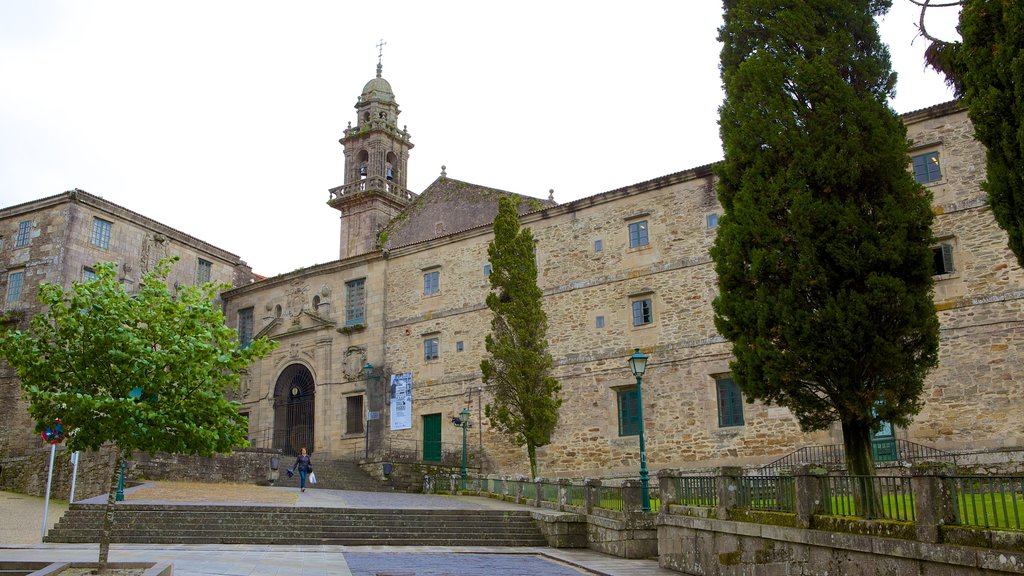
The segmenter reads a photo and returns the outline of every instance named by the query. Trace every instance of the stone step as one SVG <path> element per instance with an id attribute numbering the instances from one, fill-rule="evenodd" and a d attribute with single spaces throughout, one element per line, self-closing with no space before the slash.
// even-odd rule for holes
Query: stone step
<path id="1" fill-rule="evenodd" d="M 111 541 L 119 543 L 187 544 L 198 543 L 300 544 L 480 546 L 544 546 L 547 542 L 527 511 L 418 509 L 400 510 L 225 506 L 118 505 Z M 73 505 L 46 537 L 47 542 L 78 543 L 97 542 L 102 528 L 104 507 L 100 505 Z"/>

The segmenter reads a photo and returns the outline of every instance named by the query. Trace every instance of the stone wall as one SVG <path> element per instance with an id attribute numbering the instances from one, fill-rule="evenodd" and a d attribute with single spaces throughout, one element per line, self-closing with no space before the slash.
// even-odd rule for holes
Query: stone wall
<path id="1" fill-rule="evenodd" d="M 79 453 L 77 476 L 71 463 L 71 453 L 62 446 L 58 446 L 54 456 L 54 470 L 51 487 L 51 498 L 66 500 L 70 498 L 72 481 L 74 475 L 75 501 L 102 495 L 108 493 L 115 455 L 111 449 Z M 45 496 L 47 482 L 50 448 L 41 449 L 37 448 L 30 453 L 0 458 L 0 490 L 16 492 L 36 496 Z"/>

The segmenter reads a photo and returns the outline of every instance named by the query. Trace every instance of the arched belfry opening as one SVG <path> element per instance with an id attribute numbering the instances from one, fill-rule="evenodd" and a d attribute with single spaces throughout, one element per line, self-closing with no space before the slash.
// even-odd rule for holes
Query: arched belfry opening
<path id="1" fill-rule="evenodd" d="M 300 448 L 305 447 L 310 454 L 315 450 L 314 442 L 315 384 L 312 374 L 307 367 L 301 364 L 292 364 L 285 368 L 277 380 L 274 395 L 274 425 L 273 448 L 282 450 L 286 454 L 298 454 Z"/>

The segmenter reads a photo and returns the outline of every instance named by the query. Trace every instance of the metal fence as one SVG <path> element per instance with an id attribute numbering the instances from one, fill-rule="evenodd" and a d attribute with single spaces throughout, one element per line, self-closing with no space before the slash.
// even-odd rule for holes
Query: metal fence
<path id="1" fill-rule="evenodd" d="M 889 476 L 829 476 L 822 478 L 823 507 L 826 514 L 838 516 L 852 516 L 873 519 L 882 519 L 902 521 L 916 521 L 915 508 L 910 478 Z"/>
<path id="2" fill-rule="evenodd" d="M 739 478 L 738 506 L 746 509 L 796 513 L 795 485 L 793 477 L 777 476 L 750 476 Z"/>
<path id="3" fill-rule="evenodd" d="M 585 486 L 576 484 L 571 484 L 567 486 L 566 497 L 566 504 L 573 506 L 581 507 L 585 507 L 585 498 L 586 490 Z"/>
<path id="4" fill-rule="evenodd" d="M 600 508 L 620 512 L 624 511 L 622 492 L 621 486 L 600 486 L 595 488 L 596 496 L 594 506 Z"/>
<path id="5" fill-rule="evenodd" d="M 541 497 L 542 501 L 549 502 L 558 503 L 559 499 L 559 485 L 552 483 L 540 483 L 541 491 Z"/>
<path id="6" fill-rule="evenodd" d="M 675 497 L 672 504 L 711 507 L 717 506 L 716 481 L 715 477 L 700 476 L 702 477 L 675 477 Z"/>
<path id="7" fill-rule="evenodd" d="M 946 479 L 956 502 L 954 510 L 956 524 L 960 525 L 1013 530 L 1022 530 L 1024 511 L 1024 477 L 951 477 Z"/>

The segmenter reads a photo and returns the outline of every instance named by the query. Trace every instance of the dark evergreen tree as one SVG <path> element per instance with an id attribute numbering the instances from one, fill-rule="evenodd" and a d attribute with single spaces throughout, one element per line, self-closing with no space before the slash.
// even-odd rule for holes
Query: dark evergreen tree
<path id="1" fill-rule="evenodd" d="M 713 304 L 717 329 L 733 343 L 733 376 L 746 398 L 789 407 L 805 431 L 826 429 L 835 421 L 841 422 L 849 467 L 852 474 L 874 474 L 869 435 L 884 421 L 906 426 L 921 407 L 920 397 L 926 373 L 937 364 L 938 322 L 932 299 L 931 198 L 909 175 L 905 127 L 887 104 L 895 83 L 887 48 L 880 41 L 874 17 L 886 12 L 892 2 L 880 0 L 727 0 L 719 38 L 723 43 L 721 67 L 726 99 L 720 110 L 720 128 L 726 159 L 715 168 L 724 212 L 712 251 L 720 292 Z"/>
<path id="2" fill-rule="evenodd" d="M 489 357 L 481 362 L 483 384 L 492 387 L 494 401 L 486 405 L 485 412 L 493 427 L 510 438 L 518 446 L 526 445 L 532 477 L 537 477 L 536 448 L 547 445 L 558 421 L 558 410 L 561 404 L 559 383 L 550 374 L 553 364 L 546 339 L 547 319 L 542 306 L 542 293 L 537 284 L 537 269 L 533 236 L 529 229 L 520 230 L 518 211 L 516 201 L 505 196 L 499 200 L 498 213 L 494 221 L 494 238 L 488 248 L 491 271 L 490 279 L 491 289 L 485 302 L 493 314 L 490 333 L 485 342 Z"/>
<path id="3" fill-rule="evenodd" d="M 1019 265 L 1024 266 L 1024 51 L 1024 4 L 1019 0 L 968 0 L 963 3 L 959 26 L 963 41 L 958 44 L 934 40 L 928 51 L 929 63 L 944 73 L 951 84 L 963 98 L 975 129 L 975 137 L 987 148 L 986 163 L 987 178 L 982 186 L 986 193 L 996 221 L 1008 234 L 1010 248 L 1016 256 Z"/>

